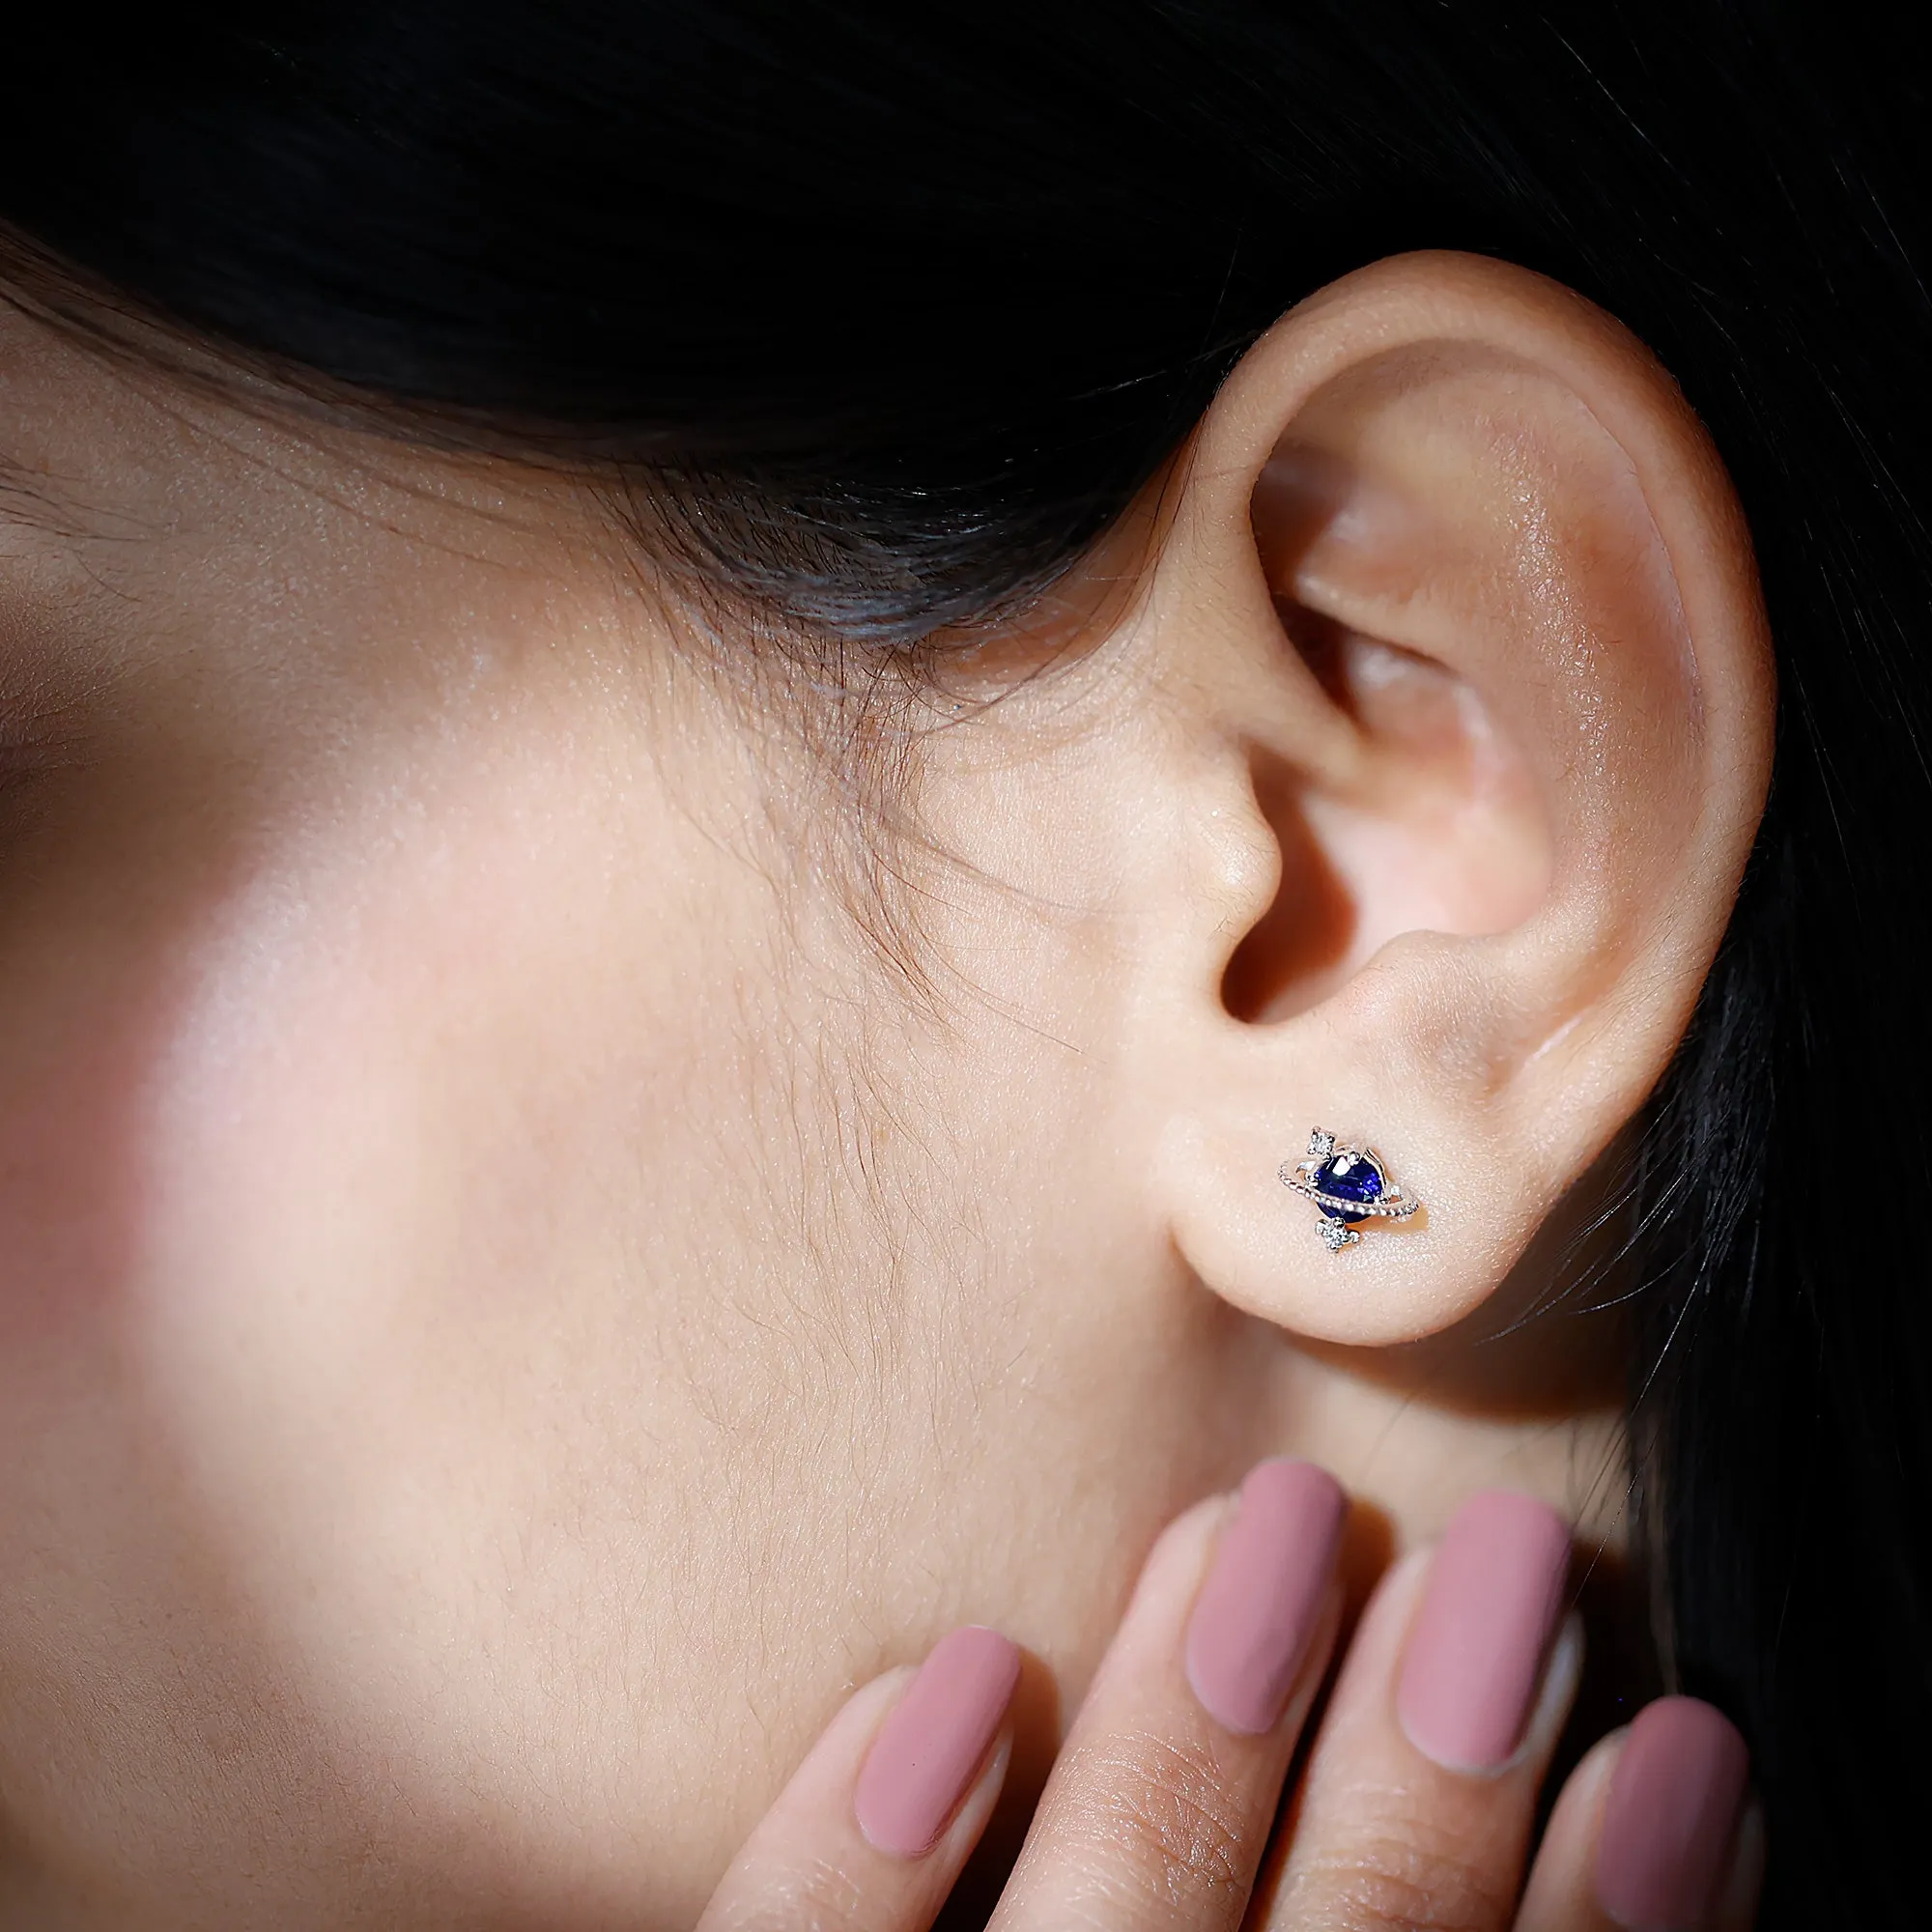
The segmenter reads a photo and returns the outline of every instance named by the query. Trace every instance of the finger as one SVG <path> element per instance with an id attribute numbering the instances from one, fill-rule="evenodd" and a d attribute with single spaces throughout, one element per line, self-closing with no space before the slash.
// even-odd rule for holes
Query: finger
<path id="1" fill-rule="evenodd" d="M 1604 1932 L 1615 1923 L 1598 1907 L 1595 1881 L 1596 1848 L 1609 1783 L 1629 1732 L 1625 1727 L 1601 1740 L 1575 1768 L 1552 1809 L 1519 1913 L 1517 1932 Z"/>
<path id="2" fill-rule="evenodd" d="M 1476 1497 L 1460 1513 L 1437 1549 L 1407 1558 L 1385 1578 L 1366 1611 L 1333 1694 L 1299 1794 L 1299 1807 L 1271 1861 L 1260 1920 L 1279 1932 L 1316 1926 L 1346 1932 L 1449 1925 L 1470 1932 L 1501 1932 L 1512 1920 L 1541 1784 L 1575 1690 L 1581 1661 L 1581 1622 L 1566 1614 L 1569 1532 L 1553 1513 L 1527 1497 L 1497 1492 Z"/>
<path id="3" fill-rule="evenodd" d="M 992 1932 L 1064 1932 L 1070 1926 L 1130 1932 L 1185 1925 L 1192 1932 L 1233 1932 L 1242 1919 L 1297 1736 L 1324 1671 L 1340 1610 L 1333 1572 L 1347 1503 L 1331 1477 L 1306 1463 L 1277 1460 L 1252 1471 L 1236 1505 L 1216 1498 L 1185 1514 L 1159 1539 L 1054 1771 L 1018 1864 L 992 1922 Z"/>
<path id="4" fill-rule="evenodd" d="M 837 1925 L 844 1932 L 925 1932 L 986 1824 L 1005 1775 L 1011 1742 L 1004 1721 L 1021 1667 L 1016 1647 L 993 1631 L 968 1626 L 941 1640 L 919 1671 L 896 1670 L 860 1690 L 835 1718 L 725 1875 L 699 1922 L 701 1932 L 794 1932 L 803 1926 Z"/>
<path id="5" fill-rule="evenodd" d="M 1659 1932 L 1749 1932 L 1764 1861 L 1761 1812 L 1747 1797 L 1747 1752 L 1734 1726 L 1709 1704 L 1673 1696 L 1647 1706 L 1632 1726 L 1600 1743 L 1574 1772 L 1554 1808 L 1523 1899 L 1517 1932 L 1612 1932 L 1612 1928 L 1659 1928 Z"/>

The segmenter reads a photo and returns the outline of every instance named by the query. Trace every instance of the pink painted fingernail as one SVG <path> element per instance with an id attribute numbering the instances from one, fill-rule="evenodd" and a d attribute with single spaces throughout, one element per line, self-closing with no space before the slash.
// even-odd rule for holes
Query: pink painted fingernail
<path id="1" fill-rule="evenodd" d="M 1209 1714 L 1232 1732 L 1264 1734 L 1279 1720 L 1316 1631 L 1337 1557 L 1347 1503 L 1340 1488 L 1328 1473 L 1305 1462 L 1276 1459 L 1256 1466 L 1242 1486 L 1236 1514 L 1224 1530 L 1189 1621 L 1185 1644 L 1185 1671 L 1197 1697 Z"/>
<path id="2" fill-rule="evenodd" d="M 1739 1731 L 1715 1708 L 1697 1700 L 1673 1695 L 1649 1704 L 1635 1719 L 1616 1763 L 1605 1805 L 1595 1871 L 1598 1904 L 1617 1924 L 1649 1932 L 1695 1932 L 1707 1923 L 1731 1857 L 1746 1796 L 1749 1752 Z"/>
<path id="3" fill-rule="evenodd" d="M 1001 1725 L 1020 1676 L 1020 1653 L 1009 1639 L 991 1629 L 970 1625 L 952 1632 L 935 1646 L 882 1726 L 864 1763 L 855 1789 L 855 1813 L 864 1835 L 878 1850 L 903 1858 L 920 1858 L 931 1849 L 971 1786 Z"/>
<path id="4" fill-rule="evenodd" d="M 1432 1562 L 1424 1594 L 1410 1629 L 1397 1693 L 1397 1709 L 1404 1729 L 1417 1748 L 1445 1768 L 1463 1771 L 1493 1770 L 1516 1752 L 1531 1712 L 1564 1600 L 1570 1550 L 1569 1529 L 1548 1507 L 1524 1494 L 1494 1490 L 1473 1497 L 1455 1517 Z"/>

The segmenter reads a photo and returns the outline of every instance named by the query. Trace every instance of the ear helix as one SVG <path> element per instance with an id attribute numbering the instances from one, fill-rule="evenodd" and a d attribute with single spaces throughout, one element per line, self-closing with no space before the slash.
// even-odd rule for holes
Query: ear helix
<path id="1" fill-rule="evenodd" d="M 1413 1215 L 1423 1204 L 1391 1179 L 1379 1155 L 1372 1149 L 1339 1145 L 1335 1135 L 1317 1126 L 1310 1135 L 1306 1158 L 1295 1164 L 1285 1161 L 1278 1172 L 1284 1184 L 1313 1201 L 1321 1211 L 1317 1233 L 1332 1254 L 1360 1241 L 1360 1225 L 1378 1220 L 1405 1221 Z"/>

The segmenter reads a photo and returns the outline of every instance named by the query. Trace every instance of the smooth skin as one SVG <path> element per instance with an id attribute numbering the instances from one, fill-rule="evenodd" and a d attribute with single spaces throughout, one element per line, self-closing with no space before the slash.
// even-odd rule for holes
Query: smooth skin
<path id="1" fill-rule="evenodd" d="M 1663 370 L 1613 322 L 1559 287 L 1491 262 L 1418 255 L 1351 275 L 1287 315 L 1240 364 L 1167 472 L 1046 610 L 960 646 L 930 686 L 835 682 L 654 569 L 583 484 L 420 451 L 86 347 L 0 306 L 0 1922 L 45 1931 L 688 1928 L 836 1711 L 963 1624 L 1003 1631 L 1027 1656 L 987 1859 L 1011 1858 L 1163 1524 L 1271 1456 L 1321 1463 L 1354 1499 L 1347 1606 L 1486 1488 L 1538 1495 L 1611 1564 L 1626 1534 L 1616 1310 L 1534 1321 L 1563 1228 L 1673 1052 L 1726 922 L 1768 783 L 1774 691 L 1748 541 L 1724 471 Z M 1377 1146 L 1427 1211 L 1333 1257 L 1276 1173 L 1318 1124 Z"/>

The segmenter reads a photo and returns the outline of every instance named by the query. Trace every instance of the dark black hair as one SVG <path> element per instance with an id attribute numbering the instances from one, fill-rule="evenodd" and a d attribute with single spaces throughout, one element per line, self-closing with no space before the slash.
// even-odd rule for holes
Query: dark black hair
<path id="1" fill-rule="evenodd" d="M 0 211 L 14 282 L 44 307 L 160 319 L 338 401 L 364 399 L 414 434 L 636 479 L 660 495 L 711 570 L 785 617 L 893 651 L 1016 605 L 1077 556 L 1172 453 L 1246 344 L 1336 272 L 1410 246 L 1476 249 L 1548 272 L 1605 305 L 1653 346 L 1710 427 L 1743 499 L 1758 549 L 1782 678 L 1775 790 L 1728 937 L 1634 1159 L 1633 1481 L 1659 1573 L 1659 1641 L 1675 1683 L 1724 1707 L 1747 1734 L 1770 1817 L 1769 1925 L 1918 1925 L 1924 1740 L 1932 1734 L 1932 1329 L 1918 1232 L 1929 1191 L 1924 1106 L 1926 899 L 1932 473 L 1923 47 L 1855 10 L 1697 0 L 1553 9 L 1500 0 L 1051 0 L 1049 5 L 838 5 L 826 0 L 337 0 L 42 14 L 0 76 Z"/>

